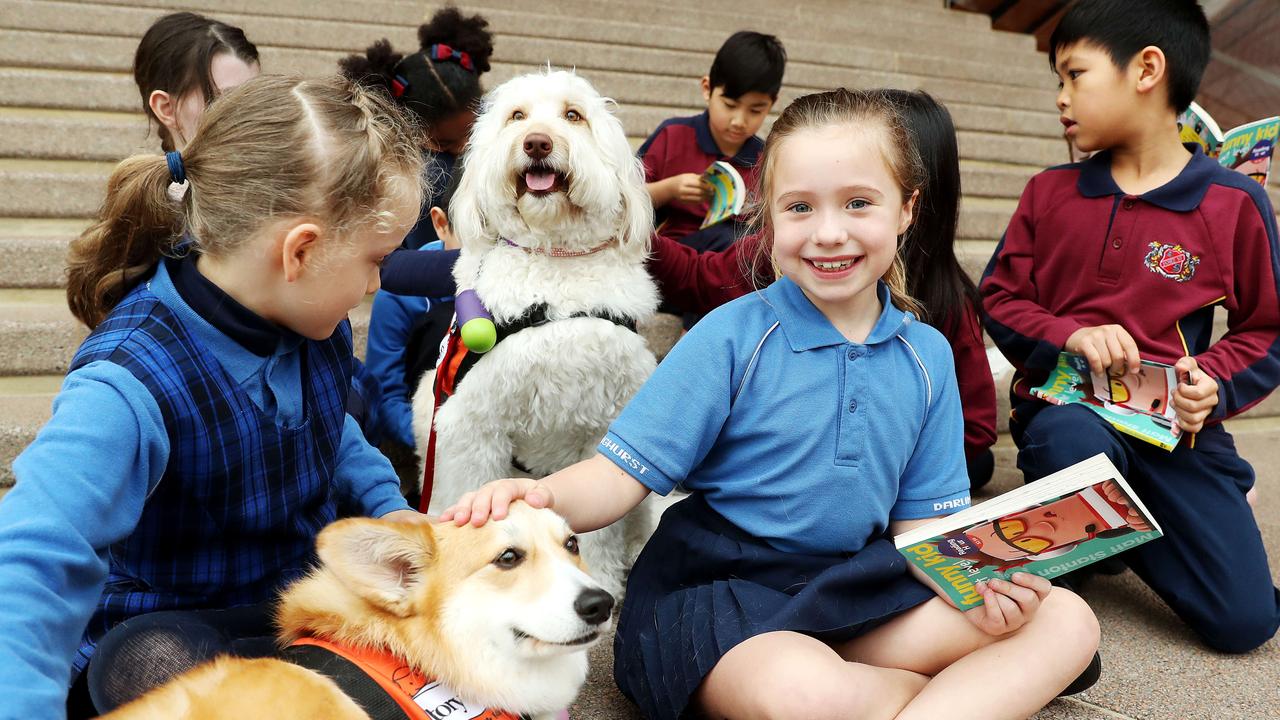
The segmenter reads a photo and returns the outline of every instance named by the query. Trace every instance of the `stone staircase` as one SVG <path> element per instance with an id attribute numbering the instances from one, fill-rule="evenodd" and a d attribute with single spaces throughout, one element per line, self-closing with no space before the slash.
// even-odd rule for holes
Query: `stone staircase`
<path id="1" fill-rule="evenodd" d="M 921 88 L 948 104 L 958 126 L 965 194 L 958 250 L 967 269 L 976 276 L 989 258 L 1027 179 L 1042 167 L 1067 161 L 1054 103 L 1055 82 L 1031 37 L 993 31 L 986 16 L 946 11 L 938 0 L 810 0 L 790 5 L 763 0 L 709 0 L 694 4 L 671 0 L 555 0 L 538 4 L 513 0 L 477 0 L 463 4 L 464 10 L 484 12 L 496 34 L 494 68 L 485 81 L 488 86 L 546 64 L 575 68 L 618 103 L 628 135 L 636 145 L 663 119 L 702 109 L 696 79 L 705 73 L 721 40 L 734 30 L 748 28 L 778 33 L 787 46 L 789 62 L 778 110 L 797 95 L 841 85 Z M 72 354 L 86 331 L 71 318 L 61 288 L 65 248 L 94 214 L 113 164 L 130 153 L 159 151 L 148 131 L 129 69 L 137 40 L 156 16 L 179 9 L 202 12 L 242 27 L 259 48 L 264 72 L 315 75 L 334 73 L 337 59 L 386 36 L 399 48 L 415 48 L 415 28 L 439 4 L 383 0 L 354 3 L 337 0 L 140 0 L 0 0 L 0 494 L 13 480 L 9 462 L 35 436 Z M 1202 708 L 1251 708 L 1243 717 L 1280 716 L 1276 642 L 1254 664 L 1266 698 L 1244 690 L 1201 701 L 1150 694 L 1147 680 L 1131 673 L 1075 701 L 1055 703 L 1037 718 L 1198 717 Z M 1263 527 L 1273 549 L 1280 546 L 1276 492 L 1280 401 L 1270 401 L 1231 424 L 1243 453 L 1258 467 L 1270 513 Z M 611 686 L 606 655 L 599 658 L 575 718 L 635 717 Z M 1186 634 L 1159 604 L 1150 600 L 1141 617 L 1156 618 L 1156 634 L 1184 640 L 1175 646 L 1176 661 L 1208 662 L 1205 653 L 1185 655 Z M 1134 626 L 1131 613 L 1119 615 L 1120 635 L 1138 633 L 1127 660 L 1156 672 L 1144 655 L 1143 623 Z M 1001 489 L 1016 483 L 1012 445 L 1005 435 L 997 447 Z M 1166 681 L 1203 682 L 1192 667 L 1166 671 Z M 361 347 L 368 306 L 354 318 Z M 1107 591 L 1141 593 L 1130 580 Z M 1152 697 L 1147 706 L 1128 704 L 1146 693 Z"/>

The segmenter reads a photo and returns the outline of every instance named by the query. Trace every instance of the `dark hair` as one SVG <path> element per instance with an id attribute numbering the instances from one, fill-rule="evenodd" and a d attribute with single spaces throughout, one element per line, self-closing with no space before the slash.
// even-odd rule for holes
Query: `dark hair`
<path id="1" fill-rule="evenodd" d="M 900 252 L 903 259 L 908 294 L 921 303 L 923 321 L 940 328 L 960 320 L 967 305 L 981 309 L 980 297 L 973 281 L 960 265 L 955 254 L 954 243 L 957 230 L 961 182 L 956 132 L 951 116 L 945 107 L 924 91 L 887 90 L 899 106 L 903 122 L 923 163 L 924 177 L 913 221 L 904 238 Z"/>
<path id="2" fill-rule="evenodd" d="M 209 73 L 213 57 L 226 52 L 250 65 L 259 63 L 258 49 L 246 37 L 241 29 L 194 13 L 179 12 L 162 16 L 150 26 L 142 38 L 135 53 L 133 72 L 145 113 L 157 123 L 162 146 L 166 151 L 174 149 L 173 138 L 151 109 L 149 99 L 153 91 L 160 90 L 177 99 L 196 89 L 201 91 L 206 102 L 212 101 L 218 92 Z"/>
<path id="3" fill-rule="evenodd" d="M 712 89 L 723 87 L 722 93 L 725 97 L 736 99 L 749 92 L 760 92 L 776 99 L 781 86 L 786 62 L 786 52 L 780 40 L 775 36 L 749 31 L 739 31 L 728 38 L 717 52 L 709 73 L 709 83 Z"/>
<path id="4" fill-rule="evenodd" d="M 1077 0 L 1068 9 L 1049 39 L 1049 65 L 1056 71 L 1058 51 L 1077 43 L 1086 42 L 1104 49 L 1118 68 L 1123 68 L 1143 47 L 1156 46 L 1164 53 L 1167 63 L 1167 84 L 1170 107 L 1177 113 L 1184 111 L 1194 99 L 1210 56 L 1210 30 L 1204 11 L 1195 0 Z"/>
<path id="5" fill-rule="evenodd" d="M 442 9 L 418 29 L 420 50 L 407 56 L 394 50 L 389 40 L 383 39 L 370 46 L 363 55 L 353 54 L 339 61 L 340 70 L 346 77 L 367 87 L 380 89 L 409 111 L 425 130 L 451 115 L 473 106 L 483 93 L 480 75 L 489 70 L 493 46 L 492 34 L 487 30 L 488 22 L 480 15 L 465 17 L 458 8 L 450 6 Z M 433 47 L 438 45 L 446 46 L 459 54 L 439 59 L 429 57 Z M 461 53 L 466 53 L 470 68 L 464 66 Z"/>
<path id="6" fill-rule="evenodd" d="M 445 211 L 446 217 L 448 217 L 450 208 L 449 207 L 463 176 L 465 167 L 463 163 L 459 162 L 454 164 L 452 174 L 443 192 L 432 205 L 439 207 Z"/>

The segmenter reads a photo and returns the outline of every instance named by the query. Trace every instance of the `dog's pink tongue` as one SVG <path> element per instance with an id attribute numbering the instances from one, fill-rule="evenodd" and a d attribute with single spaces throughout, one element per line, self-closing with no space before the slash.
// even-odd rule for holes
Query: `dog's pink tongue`
<path id="1" fill-rule="evenodd" d="M 543 173 L 532 171 L 528 171 L 525 176 L 526 184 L 529 189 L 535 191 L 544 191 L 549 190 L 555 185 L 556 177 L 554 173 Z"/>

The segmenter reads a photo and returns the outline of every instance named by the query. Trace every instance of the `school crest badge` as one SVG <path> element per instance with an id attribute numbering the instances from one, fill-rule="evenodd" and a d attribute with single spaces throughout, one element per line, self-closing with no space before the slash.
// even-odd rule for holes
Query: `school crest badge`
<path id="1" fill-rule="evenodd" d="M 1170 244 L 1151 242 L 1148 246 L 1152 249 L 1145 257 L 1144 262 L 1145 266 L 1154 273 L 1180 283 L 1190 280 L 1193 276 L 1201 258 L 1191 254 L 1177 244 Z"/>

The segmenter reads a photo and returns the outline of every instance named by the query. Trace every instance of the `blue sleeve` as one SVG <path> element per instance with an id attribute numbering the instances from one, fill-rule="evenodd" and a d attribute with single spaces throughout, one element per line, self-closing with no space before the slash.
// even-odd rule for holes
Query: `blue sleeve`
<path id="1" fill-rule="evenodd" d="M 699 465 L 713 446 L 729 416 L 733 367 L 732 325 L 723 313 L 713 313 L 694 326 L 672 349 L 614 422 L 596 450 L 655 493 L 667 495 Z"/>
<path id="2" fill-rule="evenodd" d="M 408 509 L 408 503 L 401 494 L 399 479 L 389 460 L 367 442 L 357 422 L 349 415 L 344 415 L 344 424 L 339 451 L 338 463 L 333 480 L 336 493 L 344 501 L 346 506 L 365 516 L 376 518 L 395 510 Z"/>
<path id="3" fill-rule="evenodd" d="M 969 482 L 964 452 L 964 422 L 955 373 L 953 356 L 944 338 L 930 328 L 927 337 L 911 340 L 927 370 L 929 392 L 931 397 L 924 423 L 911 456 L 900 479 L 898 496 L 889 516 L 894 520 L 921 519 L 950 514 L 969 505 Z"/>
<path id="4" fill-rule="evenodd" d="M 107 548 L 133 533 L 149 491 L 161 478 L 169 455 L 169 442 L 158 407 L 144 386 L 122 367 L 99 361 L 69 374 L 53 403 L 52 418 L 13 463 L 17 484 L 0 505 L 0 629 L 0 695 L 6 717 L 63 718 L 72 663 L 82 635 L 100 597 L 108 571 Z"/>
<path id="5" fill-rule="evenodd" d="M 431 303 L 424 298 L 398 296 L 380 290 L 374 297 L 366 349 L 366 366 L 381 388 L 381 405 L 379 413 L 383 429 L 399 442 L 409 447 L 415 446 L 412 428 L 412 407 L 406 377 L 406 346 L 415 320 L 425 314 Z"/>
<path id="6" fill-rule="evenodd" d="M 453 266 L 460 254 L 459 250 L 424 251 L 410 250 L 401 248 L 394 251 L 384 259 L 380 274 L 380 281 L 383 289 L 398 295 L 434 298 L 450 297 L 456 294 L 456 286 L 452 273 Z"/>

